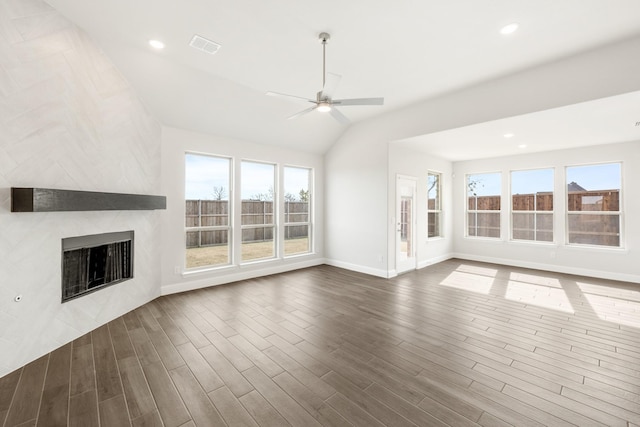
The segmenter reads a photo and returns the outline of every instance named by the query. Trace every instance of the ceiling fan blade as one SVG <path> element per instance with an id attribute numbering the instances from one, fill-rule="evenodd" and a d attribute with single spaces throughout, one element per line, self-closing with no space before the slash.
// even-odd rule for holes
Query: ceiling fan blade
<path id="1" fill-rule="evenodd" d="M 328 98 L 331 99 L 341 79 L 341 75 L 333 73 L 327 73 L 323 89 L 320 93 L 320 99 Z"/>
<path id="2" fill-rule="evenodd" d="M 332 104 L 341 106 L 360 105 L 384 105 L 384 98 L 378 97 L 380 98 L 368 98 L 348 99 L 344 99 L 332 100 Z"/>
<path id="3" fill-rule="evenodd" d="M 309 113 L 317 108 L 317 104 L 316 106 L 306 109 L 295 114 L 287 118 L 288 120 L 290 119 L 294 119 Z"/>
<path id="4" fill-rule="evenodd" d="M 338 110 L 335 108 L 331 108 L 330 113 L 332 116 L 334 118 L 339 122 L 342 124 L 349 124 L 350 120 L 343 114 Z"/>
<path id="5" fill-rule="evenodd" d="M 292 98 L 308 102 L 312 102 L 315 103 L 316 101 L 306 98 L 293 95 L 286 94 L 275 92 L 266 92 L 266 96 L 271 96 L 290 99 Z"/>

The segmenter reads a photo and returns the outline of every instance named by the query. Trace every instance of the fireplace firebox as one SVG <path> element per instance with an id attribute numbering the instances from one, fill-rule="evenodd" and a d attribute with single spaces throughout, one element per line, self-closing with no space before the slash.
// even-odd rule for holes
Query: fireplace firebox
<path id="1" fill-rule="evenodd" d="M 134 231 L 119 232 L 66 238 L 62 239 L 62 303 L 108 286 L 133 278 L 133 255 Z"/>

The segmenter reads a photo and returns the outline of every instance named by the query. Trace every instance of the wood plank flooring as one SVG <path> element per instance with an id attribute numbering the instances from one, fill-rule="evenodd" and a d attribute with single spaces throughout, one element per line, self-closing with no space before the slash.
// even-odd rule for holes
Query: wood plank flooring
<path id="1" fill-rule="evenodd" d="M 387 280 L 326 266 L 312 268 L 158 298 L 0 379 L 0 426 L 304 426 L 571 426 L 640 426 L 640 285 L 463 261 L 455 259 Z"/>

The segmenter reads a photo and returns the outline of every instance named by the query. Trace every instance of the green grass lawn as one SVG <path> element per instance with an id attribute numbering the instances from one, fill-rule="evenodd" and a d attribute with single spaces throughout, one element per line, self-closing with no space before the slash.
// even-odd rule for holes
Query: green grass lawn
<path id="1" fill-rule="evenodd" d="M 186 268 L 194 268 L 216 265 L 229 264 L 228 245 L 215 246 L 195 248 L 187 248 L 187 253 Z M 242 261 L 248 261 L 266 258 L 270 258 L 274 256 L 274 245 L 272 240 L 267 242 L 245 243 L 242 244 Z M 286 239 L 284 245 L 285 255 L 290 255 L 309 252 L 309 238 Z"/>

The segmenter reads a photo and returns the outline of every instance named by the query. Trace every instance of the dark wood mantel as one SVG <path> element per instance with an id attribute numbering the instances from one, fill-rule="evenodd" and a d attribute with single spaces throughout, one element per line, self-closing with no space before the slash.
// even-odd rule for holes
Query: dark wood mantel
<path id="1" fill-rule="evenodd" d="M 147 210 L 166 209 L 166 196 L 116 193 L 81 191 L 40 188 L 31 188 L 11 187 L 11 212 L 45 212 L 68 211 L 93 211 L 116 210 Z"/>

